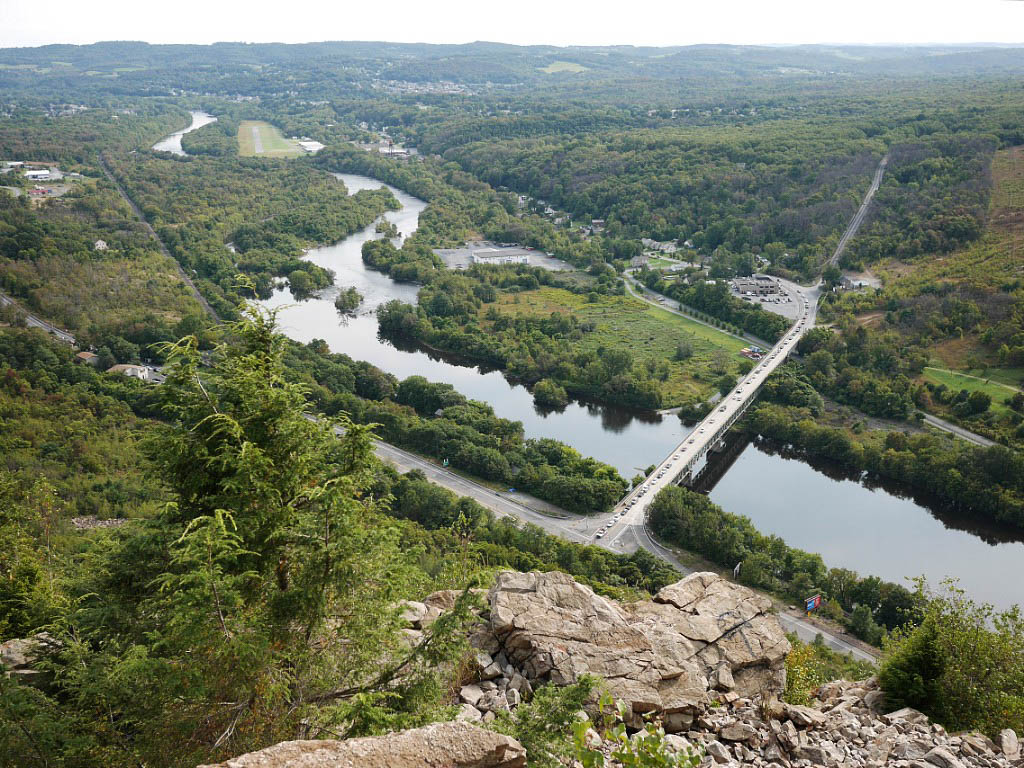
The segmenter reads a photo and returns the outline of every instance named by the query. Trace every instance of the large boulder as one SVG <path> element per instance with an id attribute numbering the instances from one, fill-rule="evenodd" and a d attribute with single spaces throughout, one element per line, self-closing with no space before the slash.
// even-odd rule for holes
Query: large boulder
<path id="1" fill-rule="evenodd" d="M 437 724 L 382 736 L 345 740 L 307 740 L 283 742 L 263 750 L 246 754 L 218 764 L 197 768 L 522 768 L 526 763 L 525 749 L 510 737 L 483 729 L 468 722 L 457 721 Z"/>
<path id="2" fill-rule="evenodd" d="M 49 679 L 48 675 L 36 668 L 36 663 L 48 653 L 56 650 L 59 646 L 58 642 L 45 631 L 31 637 L 12 639 L 0 644 L 0 668 L 5 676 L 30 684 L 43 684 Z"/>
<path id="3" fill-rule="evenodd" d="M 602 597 L 562 572 L 524 573 L 501 572 L 490 594 L 490 628 L 507 659 L 529 680 L 568 685 L 587 673 L 605 679 L 614 698 L 626 702 L 636 716 L 651 712 L 663 713 L 668 730 L 682 730 L 711 699 L 709 685 L 729 682 L 739 696 L 781 693 L 785 683 L 784 658 L 790 646 L 776 617 L 768 613 L 771 602 L 712 573 L 696 573 L 660 591 L 653 600 L 625 606 Z"/>

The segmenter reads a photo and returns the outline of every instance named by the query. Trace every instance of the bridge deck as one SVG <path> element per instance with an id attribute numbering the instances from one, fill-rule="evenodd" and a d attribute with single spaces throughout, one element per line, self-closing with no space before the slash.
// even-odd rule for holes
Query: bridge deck
<path id="1" fill-rule="evenodd" d="M 649 505 L 658 492 L 669 485 L 687 480 L 706 453 L 717 445 L 731 426 L 739 419 L 754 400 L 767 377 L 780 366 L 795 347 L 801 336 L 813 327 L 816 313 L 816 303 L 802 291 L 796 291 L 799 307 L 798 318 L 782 338 L 764 356 L 714 408 L 667 456 L 640 487 L 635 489 L 616 506 L 612 514 L 618 518 L 603 534 L 612 543 L 631 525 L 643 525 Z"/>

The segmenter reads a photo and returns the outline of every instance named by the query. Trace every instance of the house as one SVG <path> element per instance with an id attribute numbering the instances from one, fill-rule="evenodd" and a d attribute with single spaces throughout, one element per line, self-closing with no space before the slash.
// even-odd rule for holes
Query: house
<path id="1" fill-rule="evenodd" d="M 107 369 L 106 373 L 116 373 L 131 377 L 136 378 L 142 381 L 149 381 L 149 369 L 143 365 L 125 364 L 118 364 Z"/>
<path id="2" fill-rule="evenodd" d="M 81 351 L 75 355 L 75 363 L 84 364 L 95 366 L 94 367 L 98 365 L 99 361 L 98 355 L 95 354 L 89 351 Z"/>
<path id="3" fill-rule="evenodd" d="M 595 233 L 599 232 L 603 230 L 605 226 L 605 220 L 601 219 L 592 219 L 591 226 L 591 230 Z"/>
<path id="4" fill-rule="evenodd" d="M 837 287 L 840 290 L 846 291 L 863 289 L 868 285 L 865 281 L 854 279 L 847 275 L 843 275 L 840 279 Z"/>
<path id="5" fill-rule="evenodd" d="M 51 175 L 50 169 L 30 169 L 24 172 L 24 176 L 29 179 L 36 181 L 49 180 Z"/>
<path id="6" fill-rule="evenodd" d="M 94 242 L 94 250 L 99 251 L 106 251 L 109 247 L 107 243 L 104 240 L 100 239 Z"/>

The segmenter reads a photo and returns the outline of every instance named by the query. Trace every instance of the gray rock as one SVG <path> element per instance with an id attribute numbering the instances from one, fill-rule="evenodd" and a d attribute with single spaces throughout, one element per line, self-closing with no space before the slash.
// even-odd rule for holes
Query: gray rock
<path id="1" fill-rule="evenodd" d="M 899 710 L 883 715 L 882 719 L 887 723 L 892 724 L 901 721 L 912 724 L 921 724 L 929 722 L 927 716 L 915 709 L 906 707 Z"/>
<path id="2" fill-rule="evenodd" d="M 710 677 L 710 683 L 713 688 L 724 691 L 730 691 L 734 688 L 735 684 L 731 668 L 728 662 L 722 662 L 715 667 Z"/>
<path id="3" fill-rule="evenodd" d="M 667 750 L 673 754 L 686 754 L 693 751 L 693 747 L 688 740 L 676 734 L 666 734 L 664 738 L 664 743 Z"/>
<path id="4" fill-rule="evenodd" d="M 884 692 L 878 689 L 867 692 L 864 696 L 863 701 L 865 706 L 875 712 L 881 712 L 885 702 L 885 696 Z"/>
<path id="5" fill-rule="evenodd" d="M 998 746 L 1003 755 L 1010 760 L 1016 760 L 1020 758 L 1021 753 L 1019 740 L 1014 730 L 1008 728 L 1001 731 L 998 736 Z"/>
<path id="6" fill-rule="evenodd" d="M 941 768 L 963 768 L 963 763 L 945 748 L 937 746 L 930 750 L 924 757 L 925 761 Z"/>
<path id="7" fill-rule="evenodd" d="M 684 720 L 667 716 L 682 712 L 696 713 L 710 701 L 708 676 L 718 668 L 716 681 L 727 685 L 731 676 L 738 696 L 781 692 L 784 681 L 784 658 L 789 646 L 776 617 L 769 613 L 771 602 L 712 573 L 697 573 L 661 590 L 652 601 L 625 606 L 600 596 L 561 572 L 523 574 L 502 572 L 490 593 L 490 629 L 498 639 L 508 662 L 528 679 L 565 685 L 573 683 L 586 673 L 606 679 L 611 696 L 628 704 L 632 713 L 662 713 L 667 731 L 680 726 Z"/>
<path id="8" fill-rule="evenodd" d="M 749 741 L 757 736 L 757 729 L 746 723 L 737 721 L 724 726 L 720 729 L 718 734 L 720 739 L 727 741 L 738 742 L 744 742 Z"/>
<path id="9" fill-rule="evenodd" d="M 481 651 L 477 653 L 475 658 L 478 677 L 483 680 L 488 680 L 500 677 L 502 672 L 501 668 L 492 658 L 489 654 Z"/>
<path id="10" fill-rule="evenodd" d="M 409 600 L 405 600 L 400 603 L 402 609 L 401 614 L 402 618 L 417 628 L 421 626 L 421 622 L 427 611 L 427 607 L 423 603 Z"/>
<path id="11" fill-rule="evenodd" d="M 510 737 L 486 730 L 466 722 L 446 722 L 384 736 L 344 740 L 311 740 L 282 742 L 269 748 L 237 757 L 218 764 L 198 768 L 355 768 L 487 768 L 524 768 L 527 754 L 521 744 Z"/>
<path id="12" fill-rule="evenodd" d="M 460 690 L 460 700 L 475 707 L 483 696 L 484 692 L 480 686 L 473 684 L 463 686 Z"/>
<path id="13" fill-rule="evenodd" d="M 825 715 L 820 711 L 807 706 L 785 704 L 784 709 L 785 717 L 792 721 L 797 726 L 803 728 L 822 725 L 826 720 Z"/>
<path id="14" fill-rule="evenodd" d="M 508 703 L 508 707 L 512 709 L 518 706 L 521 701 L 521 696 L 518 690 L 509 687 L 505 692 L 505 697 Z"/>
<path id="15" fill-rule="evenodd" d="M 460 707 L 460 709 L 455 718 L 457 721 L 476 722 L 480 722 L 482 719 L 482 713 L 474 707 L 467 703 L 463 703 Z"/>
<path id="16" fill-rule="evenodd" d="M 489 712 L 508 711 L 509 707 L 508 702 L 504 694 L 497 691 L 491 691 L 484 693 L 475 706 L 482 711 Z"/>
<path id="17" fill-rule="evenodd" d="M 732 761 L 732 756 L 728 749 L 719 741 L 713 740 L 706 745 L 705 749 L 706 753 L 712 757 L 715 763 L 724 764 Z"/>

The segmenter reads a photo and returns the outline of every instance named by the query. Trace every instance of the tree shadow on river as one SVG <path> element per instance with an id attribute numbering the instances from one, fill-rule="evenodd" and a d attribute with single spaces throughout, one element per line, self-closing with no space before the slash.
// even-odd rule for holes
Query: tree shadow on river
<path id="1" fill-rule="evenodd" d="M 737 432 L 736 439 L 740 444 L 731 444 L 721 455 L 711 454 L 707 468 L 701 474 L 695 489 L 706 494 L 710 492 L 749 446 L 766 455 L 802 462 L 814 470 L 837 482 L 852 481 L 871 491 L 879 490 L 899 499 L 910 500 L 924 509 L 947 528 L 968 533 L 991 545 L 1024 542 L 1024 533 L 1012 526 L 975 518 L 968 512 L 956 508 L 935 495 L 866 471 L 844 465 L 833 460 L 814 455 L 797 446 L 759 435 L 753 438 Z"/>

